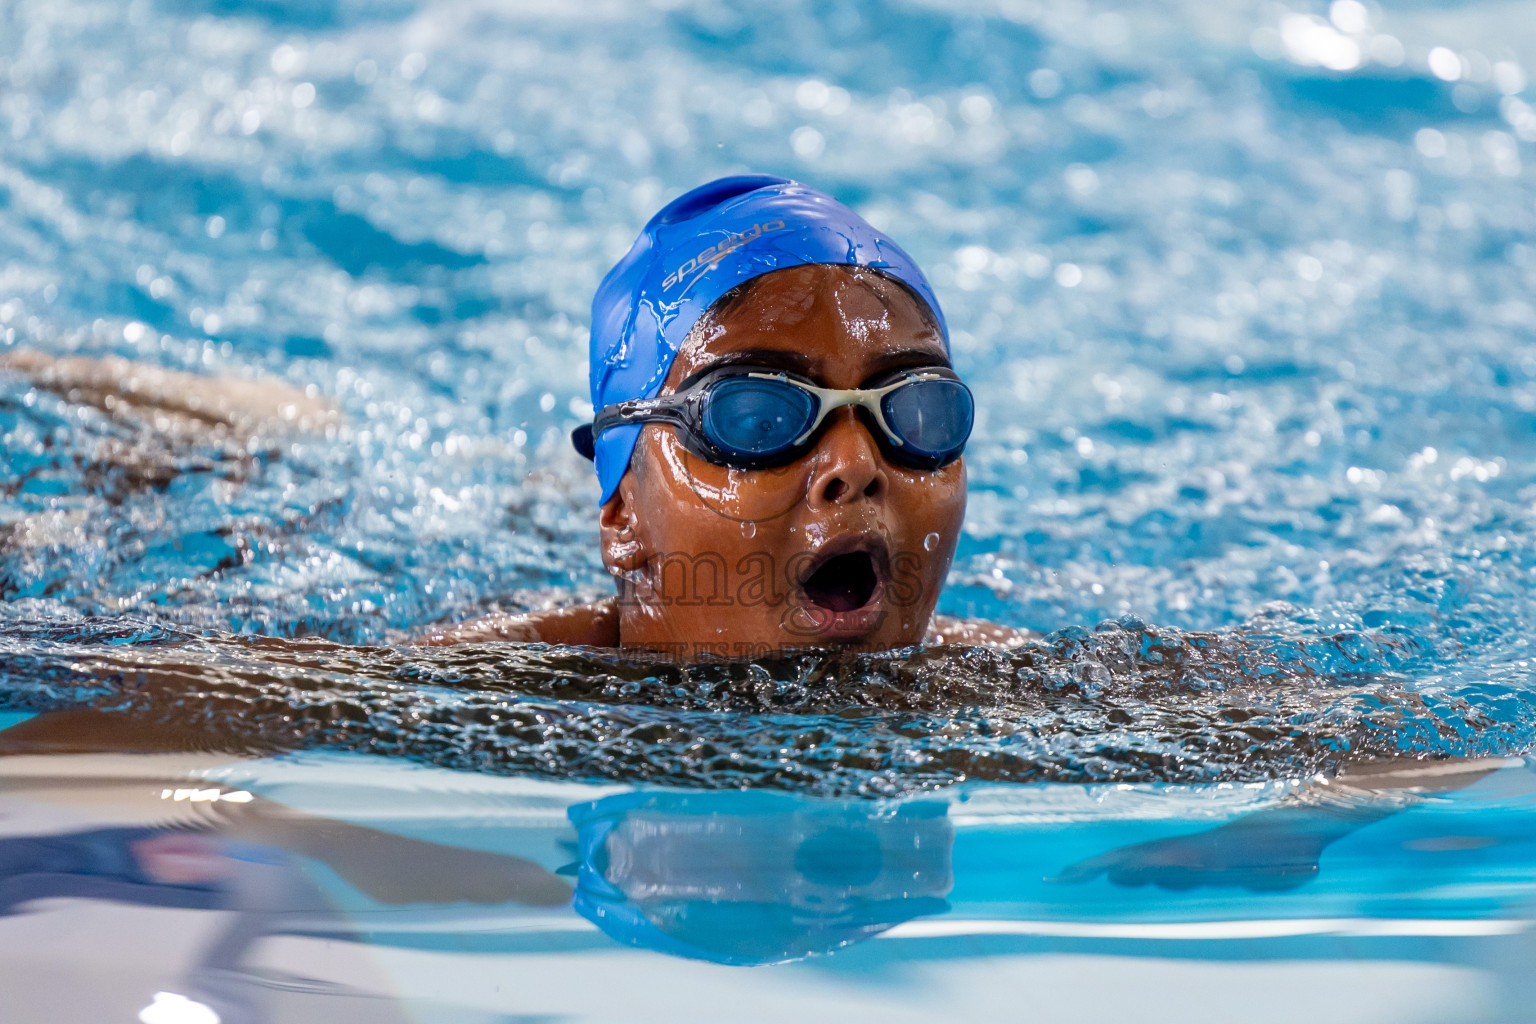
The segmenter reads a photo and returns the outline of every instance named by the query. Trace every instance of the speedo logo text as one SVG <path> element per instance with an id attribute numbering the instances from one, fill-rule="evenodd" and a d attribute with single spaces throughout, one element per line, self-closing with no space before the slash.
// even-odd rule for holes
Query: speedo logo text
<path id="1" fill-rule="evenodd" d="M 725 255 L 767 233 L 783 229 L 785 225 L 781 219 L 756 224 L 741 233 L 733 233 L 717 244 L 705 249 L 689 259 L 663 280 L 663 287 L 665 291 L 699 276 L 717 264 Z"/>

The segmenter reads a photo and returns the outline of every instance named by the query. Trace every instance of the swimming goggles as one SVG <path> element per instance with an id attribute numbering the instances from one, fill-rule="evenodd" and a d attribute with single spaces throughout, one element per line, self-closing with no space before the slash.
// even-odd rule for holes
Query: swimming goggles
<path id="1" fill-rule="evenodd" d="M 734 366 L 705 371 L 683 384 L 673 395 L 625 401 L 601 408 L 592 424 L 579 427 L 572 434 L 573 445 L 587 458 L 592 458 L 593 441 L 606 430 L 625 424 L 656 422 L 673 425 L 686 449 L 713 463 L 739 469 L 758 469 L 786 464 L 802 457 L 814 446 L 828 413 L 844 406 L 857 406 L 886 457 L 894 463 L 913 468 L 938 469 L 961 455 L 973 425 L 974 405 L 971 393 L 950 367 L 936 366 L 901 370 L 879 376 L 862 389 L 829 389 L 784 371 Z"/>

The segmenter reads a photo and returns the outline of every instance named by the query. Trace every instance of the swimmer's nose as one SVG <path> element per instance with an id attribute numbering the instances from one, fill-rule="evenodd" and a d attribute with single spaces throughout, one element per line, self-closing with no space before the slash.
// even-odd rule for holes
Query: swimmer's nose
<path id="1" fill-rule="evenodd" d="M 854 409 L 846 407 L 835 411 L 820 440 L 817 451 L 819 458 L 809 493 L 811 504 L 851 504 L 859 500 L 883 498 L 887 484 L 885 467 L 882 455 L 868 429 L 858 418 Z"/>

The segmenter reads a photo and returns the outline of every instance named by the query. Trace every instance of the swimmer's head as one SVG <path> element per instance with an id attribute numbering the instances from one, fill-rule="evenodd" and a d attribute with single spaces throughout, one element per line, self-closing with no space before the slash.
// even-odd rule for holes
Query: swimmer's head
<path id="1" fill-rule="evenodd" d="M 594 458 L 602 489 L 603 558 L 619 582 L 621 643 L 742 655 L 826 643 L 885 648 L 920 642 L 954 551 L 966 499 L 962 449 L 971 421 L 970 395 L 949 367 L 946 328 L 928 283 L 906 252 L 832 198 L 786 179 L 753 176 L 722 179 L 680 197 L 655 216 L 624 260 L 605 278 L 594 301 L 591 382 L 597 421 L 574 436 L 577 447 Z"/>
<path id="2" fill-rule="evenodd" d="M 657 396 L 682 342 L 713 303 L 743 283 L 774 270 L 806 264 L 831 264 L 874 268 L 904 283 L 927 305 L 943 337 L 945 330 L 937 301 L 920 269 L 906 252 L 834 198 L 796 182 L 767 175 L 746 175 L 719 179 L 692 190 L 667 205 L 650 220 L 627 255 L 603 279 L 594 298 L 590 347 L 590 388 L 594 410 L 625 401 Z M 591 449 L 602 490 L 600 502 L 608 501 L 628 465 L 641 428 L 636 424 L 609 429 L 594 439 L 578 438 L 578 447 Z"/>

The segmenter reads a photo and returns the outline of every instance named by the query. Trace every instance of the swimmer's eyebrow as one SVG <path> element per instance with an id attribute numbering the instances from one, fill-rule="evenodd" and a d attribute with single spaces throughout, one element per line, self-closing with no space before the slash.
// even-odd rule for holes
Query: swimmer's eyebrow
<path id="1" fill-rule="evenodd" d="M 869 376 L 873 377 L 891 370 L 913 367 L 951 366 L 950 361 L 946 354 L 934 352 L 928 349 L 904 349 L 882 353 L 872 360 L 869 369 Z"/>
<path id="2" fill-rule="evenodd" d="M 806 376 L 813 376 L 817 361 L 801 352 L 776 349 L 746 349 L 719 355 L 697 369 L 696 374 L 721 367 L 743 364 L 791 372 Z M 882 353 L 871 360 L 866 377 L 873 377 L 894 369 L 923 366 L 950 366 L 949 359 L 945 355 L 926 349 L 901 349 Z"/>
<path id="3" fill-rule="evenodd" d="M 814 361 L 802 352 L 775 349 L 747 349 L 718 355 L 706 363 L 699 367 L 697 372 L 728 366 L 744 364 L 808 375 L 814 367 Z"/>

